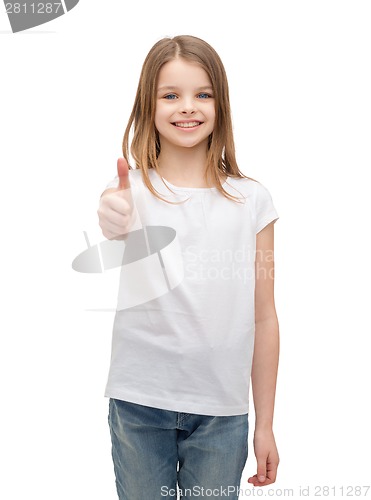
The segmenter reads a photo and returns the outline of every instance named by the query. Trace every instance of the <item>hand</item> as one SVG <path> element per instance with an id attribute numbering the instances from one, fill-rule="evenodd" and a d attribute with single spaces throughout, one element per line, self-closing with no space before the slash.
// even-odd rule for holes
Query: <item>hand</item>
<path id="1" fill-rule="evenodd" d="M 254 449 L 257 462 L 257 474 L 249 478 L 247 481 L 255 486 L 263 486 L 275 483 L 279 461 L 279 457 L 272 429 L 262 429 L 256 428 L 254 435 Z"/>
<path id="2" fill-rule="evenodd" d="M 119 180 L 119 187 L 106 190 L 101 197 L 98 211 L 99 223 L 104 236 L 108 239 L 124 239 L 134 221 L 133 213 L 134 207 L 134 203 L 132 198 L 129 177 L 129 169 L 127 161 L 123 158 L 119 158 L 117 162 L 117 169 Z"/>

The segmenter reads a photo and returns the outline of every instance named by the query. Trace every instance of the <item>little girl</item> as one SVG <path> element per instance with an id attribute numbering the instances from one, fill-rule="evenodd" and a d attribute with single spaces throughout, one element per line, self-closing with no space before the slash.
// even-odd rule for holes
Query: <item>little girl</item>
<path id="1" fill-rule="evenodd" d="M 168 288 L 150 300 L 117 310 L 114 320 L 111 363 L 105 396 L 109 398 L 109 422 L 117 490 L 120 500 L 154 500 L 183 498 L 238 498 L 242 473 L 247 459 L 249 392 L 251 378 L 255 412 L 254 448 L 257 461 L 257 473 L 247 481 L 255 486 L 269 485 L 275 481 L 279 459 L 272 428 L 279 349 L 279 331 L 274 299 L 274 223 L 278 218 L 269 193 L 263 185 L 241 173 L 236 162 L 232 129 L 227 78 L 220 57 L 208 43 L 192 35 L 161 39 L 152 48 L 144 61 L 133 109 L 124 135 L 123 158 L 118 160 L 118 175 L 107 187 L 101 198 L 98 216 L 104 236 L 109 239 L 124 239 L 144 225 L 173 228 L 182 256 L 182 280 L 171 287 L 172 272 L 167 272 Z M 170 256 L 164 249 L 160 258 L 165 274 Z M 156 273 L 147 276 L 149 286 L 158 284 Z M 136 168 L 128 166 L 130 152 Z"/>

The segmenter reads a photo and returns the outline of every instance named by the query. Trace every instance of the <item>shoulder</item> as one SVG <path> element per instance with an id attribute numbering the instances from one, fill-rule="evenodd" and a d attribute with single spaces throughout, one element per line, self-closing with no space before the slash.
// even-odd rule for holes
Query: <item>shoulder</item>
<path id="1" fill-rule="evenodd" d="M 136 168 L 132 169 L 129 169 L 129 177 L 130 181 L 136 184 L 142 180 L 142 174 L 141 169 Z"/>
<path id="2" fill-rule="evenodd" d="M 262 183 L 255 179 L 248 177 L 228 177 L 227 184 L 234 189 L 238 190 L 244 197 L 248 198 L 253 202 L 270 197 L 270 193 L 266 187 Z"/>

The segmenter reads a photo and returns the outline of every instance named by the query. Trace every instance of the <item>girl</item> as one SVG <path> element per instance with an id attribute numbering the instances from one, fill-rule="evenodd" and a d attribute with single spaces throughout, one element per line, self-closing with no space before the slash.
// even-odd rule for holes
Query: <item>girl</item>
<path id="1" fill-rule="evenodd" d="M 111 365 L 105 394 L 109 399 L 109 422 L 117 490 L 120 500 L 177 498 L 177 489 L 182 498 L 238 498 L 241 477 L 247 458 L 249 392 L 251 376 L 255 413 L 254 449 L 257 461 L 257 473 L 247 481 L 256 487 L 275 482 L 279 458 L 272 429 L 279 346 L 279 331 L 274 299 L 273 225 L 278 216 L 266 187 L 240 173 L 235 157 L 227 79 L 223 65 L 215 50 L 203 40 L 192 36 L 177 36 L 160 40 L 152 48 L 145 59 L 132 112 L 124 135 L 123 158 L 118 160 L 118 174 L 102 195 L 98 215 L 103 234 L 110 239 L 122 239 L 145 224 L 174 228 L 182 255 L 183 275 L 179 283 L 150 300 L 116 312 L 113 330 Z M 164 250 L 161 255 L 164 270 L 170 259 Z M 135 169 L 128 165 L 130 151 L 136 165 Z M 148 275 L 148 284 L 156 283 L 157 277 Z M 134 134 L 129 148 L 129 134 Z M 169 284 L 173 273 L 168 272 Z"/>

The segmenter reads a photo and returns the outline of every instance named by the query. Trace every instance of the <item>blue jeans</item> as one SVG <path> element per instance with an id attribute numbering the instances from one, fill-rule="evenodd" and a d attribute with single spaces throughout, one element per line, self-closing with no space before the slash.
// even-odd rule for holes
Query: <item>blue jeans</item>
<path id="1" fill-rule="evenodd" d="M 209 416 L 176 412 L 149 407 L 115 399 L 110 399 L 108 419 L 112 443 L 112 452 L 118 496 L 120 500 L 164 500 L 177 499 L 177 488 L 181 498 L 185 500 L 199 498 L 237 500 L 241 477 L 248 456 L 248 414 L 233 416 Z"/>

